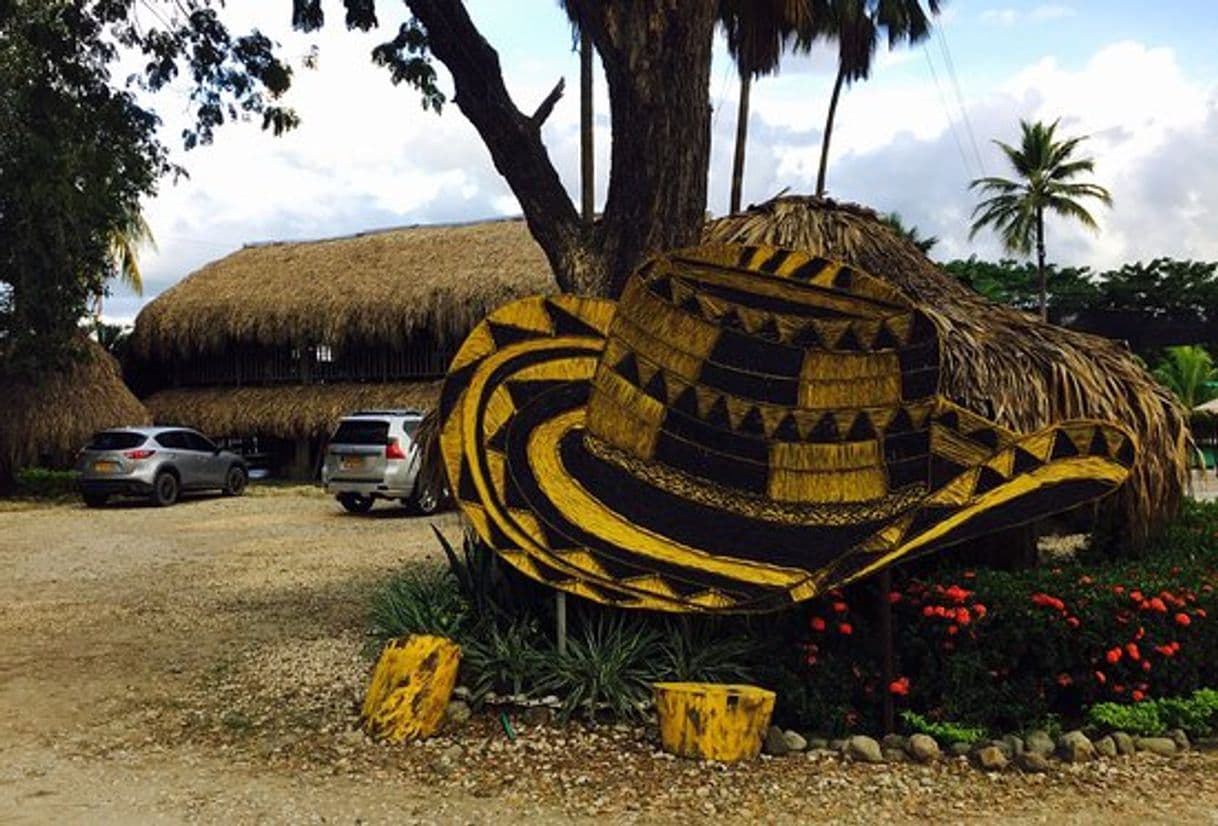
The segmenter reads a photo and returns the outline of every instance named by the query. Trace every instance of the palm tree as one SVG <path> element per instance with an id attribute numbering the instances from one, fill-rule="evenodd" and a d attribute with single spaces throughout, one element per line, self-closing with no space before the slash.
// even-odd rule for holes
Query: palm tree
<path id="1" fill-rule="evenodd" d="M 1028 255 L 1035 238 L 1039 287 L 1039 308 L 1042 321 L 1048 321 L 1044 235 L 1044 216 L 1046 209 L 1064 217 L 1073 217 L 1090 229 L 1098 231 L 1098 224 L 1078 199 L 1095 198 L 1108 207 L 1113 202 L 1106 188 L 1090 182 L 1069 182 L 1079 174 L 1094 172 L 1091 158 L 1073 159 L 1072 155 L 1086 136 L 1073 137 L 1058 141 L 1055 134 L 1059 121 L 1046 125 L 1039 121 L 1031 124 L 1021 120 L 1022 140 L 1019 150 L 1001 141 L 993 141 L 1002 149 L 1020 179 L 1014 180 L 997 177 L 985 177 L 973 180 L 970 187 L 990 196 L 976 206 L 972 214 L 975 219 L 970 230 L 970 240 L 985 226 L 992 225 L 999 232 L 1007 251 Z"/>
<path id="2" fill-rule="evenodd" d="M 1218 381 L 1218 372 L 1210 355 L 1201 345 L 1167 347 L 1163 358 L 1153 372 L 1156 379 L 1175 393 L 1186 408 L 1191 410 L 1215 397 L 1218 393 L 1212 385 Z"/>
<path id="3" fill-rule="evenodd" d="M 930 19 L 920 0 L 828 0 L 828 17 L 819 28 L 822 37 L 837 40 L 839 53 L 838 69 L 830 100 L 822 142 L 816 189 L 817 196 L 824 196 L 826 185 L 827 160 L 838 102 L 843 86 L 869 77 L 881 30 L 886 31 L 890 50 L 903 41 L 914 45 L 926 38 L 931 30 Z M 941 0 L 927 0 L 926 4 L 930 14 L 938 14 Z"/>
<path id="4" fill-rule="evenodd" d="M 901 216 L 898 212 L 891 212 L 880 216 L 882 221 L 895 231 L 899 235 L 912 244 L 924 255 L 928 254 L 933 247 L 937 245 L 940 239 L 936 236 L 921 236 L 919 229 L 915 226 L 906 227 Z"/>
<path id="5" fill-rule="evenodd" d="M 776 72 L 783 52 L 790 48 L 809 50 L 821 25 L 827 20 L 827 0 L 719 0 L 718 19 L 725 31 L 729 53 L 737 65 L 740 81 L 736 136 L 731 183 L 730 212 L 734 213 L 740 210 L 751 85 L 753 79 Z"/>
<path id="6" fill-rule="evenodd" d="M 108 242 L 110 259 L 117 279 L 138 295 L 142 296 L 142 274 L 138 261 L 139 250 L 144 247 L 149 247 L 155 251 L 156 246 L 151 229 L 137 206 L 123 215 L 119 223 L 112 231 Z M 94 313 L 96 320 L 101 318 L 103 295 L 99 292 L 94 298 Z"/>

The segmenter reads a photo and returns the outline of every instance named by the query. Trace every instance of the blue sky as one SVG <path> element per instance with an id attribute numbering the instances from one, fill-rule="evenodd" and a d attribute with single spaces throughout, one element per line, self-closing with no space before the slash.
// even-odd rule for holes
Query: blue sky
<path id="1" fill-rule="evenodd" d="M 1019 119 L 1061 119 L 1064 133 L 1092 135 L 1083 150 L 1097 159 L 1095 180 L 1113 191 L 1114 209 L 1096 211 L 1103 231 L 1095 236 L 1067 224 L 1049 224 L 1049 255 L 1060 263 L 1101 268 L 1162 255 L 1218 261 L 1218 55 L 1218 4 L 1211 0 L 1032 0 L 948 0 L 937 35 L 925 45 L 882 55 L 871 79 L 846 91 L 839 109 L 829 171 L 830 195 L 901 213 L 907 222 L 941 238 L 936 257 L 998 257 L 1000 248 L 988 232 L 968 241 L 968 218 L 975 201 L 967 182 L 978 174 L 1006 174 L 991 138 L 1017 141 Z M 148 300 L 207 262 L 253 241 L 326 237 L 377 227 L 519 214 L 518 206 L 472 128 L 454 106 L 439 117 L 421 110 L 411 90 L 391 87 L 385 71 L 370 65 L 367 52 L 396 28 L 402 5 L 380 0 L 381 30 L 365 36 L 343 30 L 341 3 L 328 0 L 329 26 L 310 36 L 289 31 L 287 5 L 230 1 L 224 13 L 234 27 L 256 25 L 282 42 L 284 54 L 302 56 L 314 45 L 320 47 L 320 69 L 298 71 L 290 99 L 305 121 L 297 133 L 275 140 L 248 123 L 223 128 L 212 146 L 177 155 L 192 177 L 176 186 L 167 181 L 144 207 L 159 247 L 142 255 L 147 290 L 141 300 L 117 286 L 105 309 L 109 319 L 129 321 Z M 578 178 L 578 63 L 565 17 L 554 0 L 468 0 L 471 14 L 500 54 L 509 87 L 521 108 L 529 112 L 561 76 L 570 90 L 544 128 L 547 147 L 573 194 Z M 754 85 L 744 200 L 760 201 L 782 189 L 811 192 L 834 63 L 833 52 L 827 49 L 787 61 L 779 75 Z M 708 210 L 719 215 L 725 210 L 738 81 L 719 46 L 709 94 L 715 110 Z M 598 188 L 603 196 L 608 154 L 608 102 L 597 79 Z M 187 109 L 181 92 L 151 100 L 165 120 L 166 141 L 174 144 Z"/>

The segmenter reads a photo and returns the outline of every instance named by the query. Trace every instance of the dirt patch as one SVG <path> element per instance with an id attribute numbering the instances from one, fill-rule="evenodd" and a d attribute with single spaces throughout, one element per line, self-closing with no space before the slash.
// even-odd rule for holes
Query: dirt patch
<path id="1" fill-rule="evenodd" d="M 443 560 L 429 527 L 434 522 L 455 539 L 461 531 L 454 515 L 415 520 L 392 508 L 354 517 L 311 488 L 256 489 L 241 499 L 198 497 L 168 509 L 123 504 L 92 511 L 73 503 L 0 508 L 0 734 L 0 821 L 7 822 L 323 822 L 470 822 L 593 819 L 675 821 L 698 815 L 744 821 L 910 821 L 1005 816 L 1037 821 L 1090 822 L 1114 818 L 1174 822 L 1208 819 L 1218 802 L 1214 759 L 1195 753 L 1170 761 L 1149 757 L 1057 769 L 1050 776 L 984 775 L 957 762 L 933 766 L 845 766 L 834 756 L 799 756 L 728 768 L 668 759 L 640 729 L 531 726 L 514 719 L 515 742 L 493 716 L 478 717 L 463 731 L 418 745 L 387 747 L 371 743 L 351 728 L 372 662 L 362 654 L 367 600 L 379 582 L 404 565 Z"/>

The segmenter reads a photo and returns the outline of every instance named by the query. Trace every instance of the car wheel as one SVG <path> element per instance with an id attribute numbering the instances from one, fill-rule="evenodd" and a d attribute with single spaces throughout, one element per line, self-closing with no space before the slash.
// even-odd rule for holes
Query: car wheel
<path id="1" fill-rule="evenodd" d="M 238 465 L 234 465 L 229 470 L 226 476 L 225 485 L 223 489 L 224 496 L 240 496 L 244 491 L 247 485 L 248 479 L 248 475 L 246 471 Z"/>
<path id="2" fill-rule="evenodd" d="M 371 497 L 366 497 L 355 494 L 342 494 L 337 497 L 337 501 L 348 511 L 352 513 L 366 513 L 373 507 L 373 501 Z"/>
<path id="3" fill-rule="evenodd" d="M 82 496 L 85 505 L 91 508 L 97 508 L 105 505 L 109 498 L 107 494 L 89 492 L 91 493 L 83 493 Z"/>
<path id="4" fill-rule="evenodd" d="M 441 497 L 437 495 L 429 488 L 425 488 L 414 495 L 411 500 L 411 508 L 420 515 L 429 516 L 435 513 L 440 509 L 441 503 Z"/>
<path id="5" fill-rule="evenodd" d="M 169 471 L 163 471 L 157 475 L 154 481 L 151 499 L 154 505 L 161 507 L 172 505 L 177 501 L 179 493 L 179 483 L 177 477 Z"/>

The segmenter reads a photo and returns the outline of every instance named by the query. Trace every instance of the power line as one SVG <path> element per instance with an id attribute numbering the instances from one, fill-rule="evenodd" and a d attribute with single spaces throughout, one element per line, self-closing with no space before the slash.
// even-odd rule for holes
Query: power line
<path id="1" fill-rule="evenodd" d="M 975 177 L 969 166 L 969 161 L 958 133 L 952 116 L 932 61 L 929 49 L 923 41 L 923 49 L 930 72 L 938 93 L 955 143 L 967 177 L 971 179 Z"/>
<path id="2" fill-rule="evenodd" d="M 985 176 L 985 168 L 962 94 L 961 88 L 951 55 L 944 29 L 941 25 L 935 28 L 948 72 L 952 83 L 962 119 L 966 129 L 979 170 Z"/>

